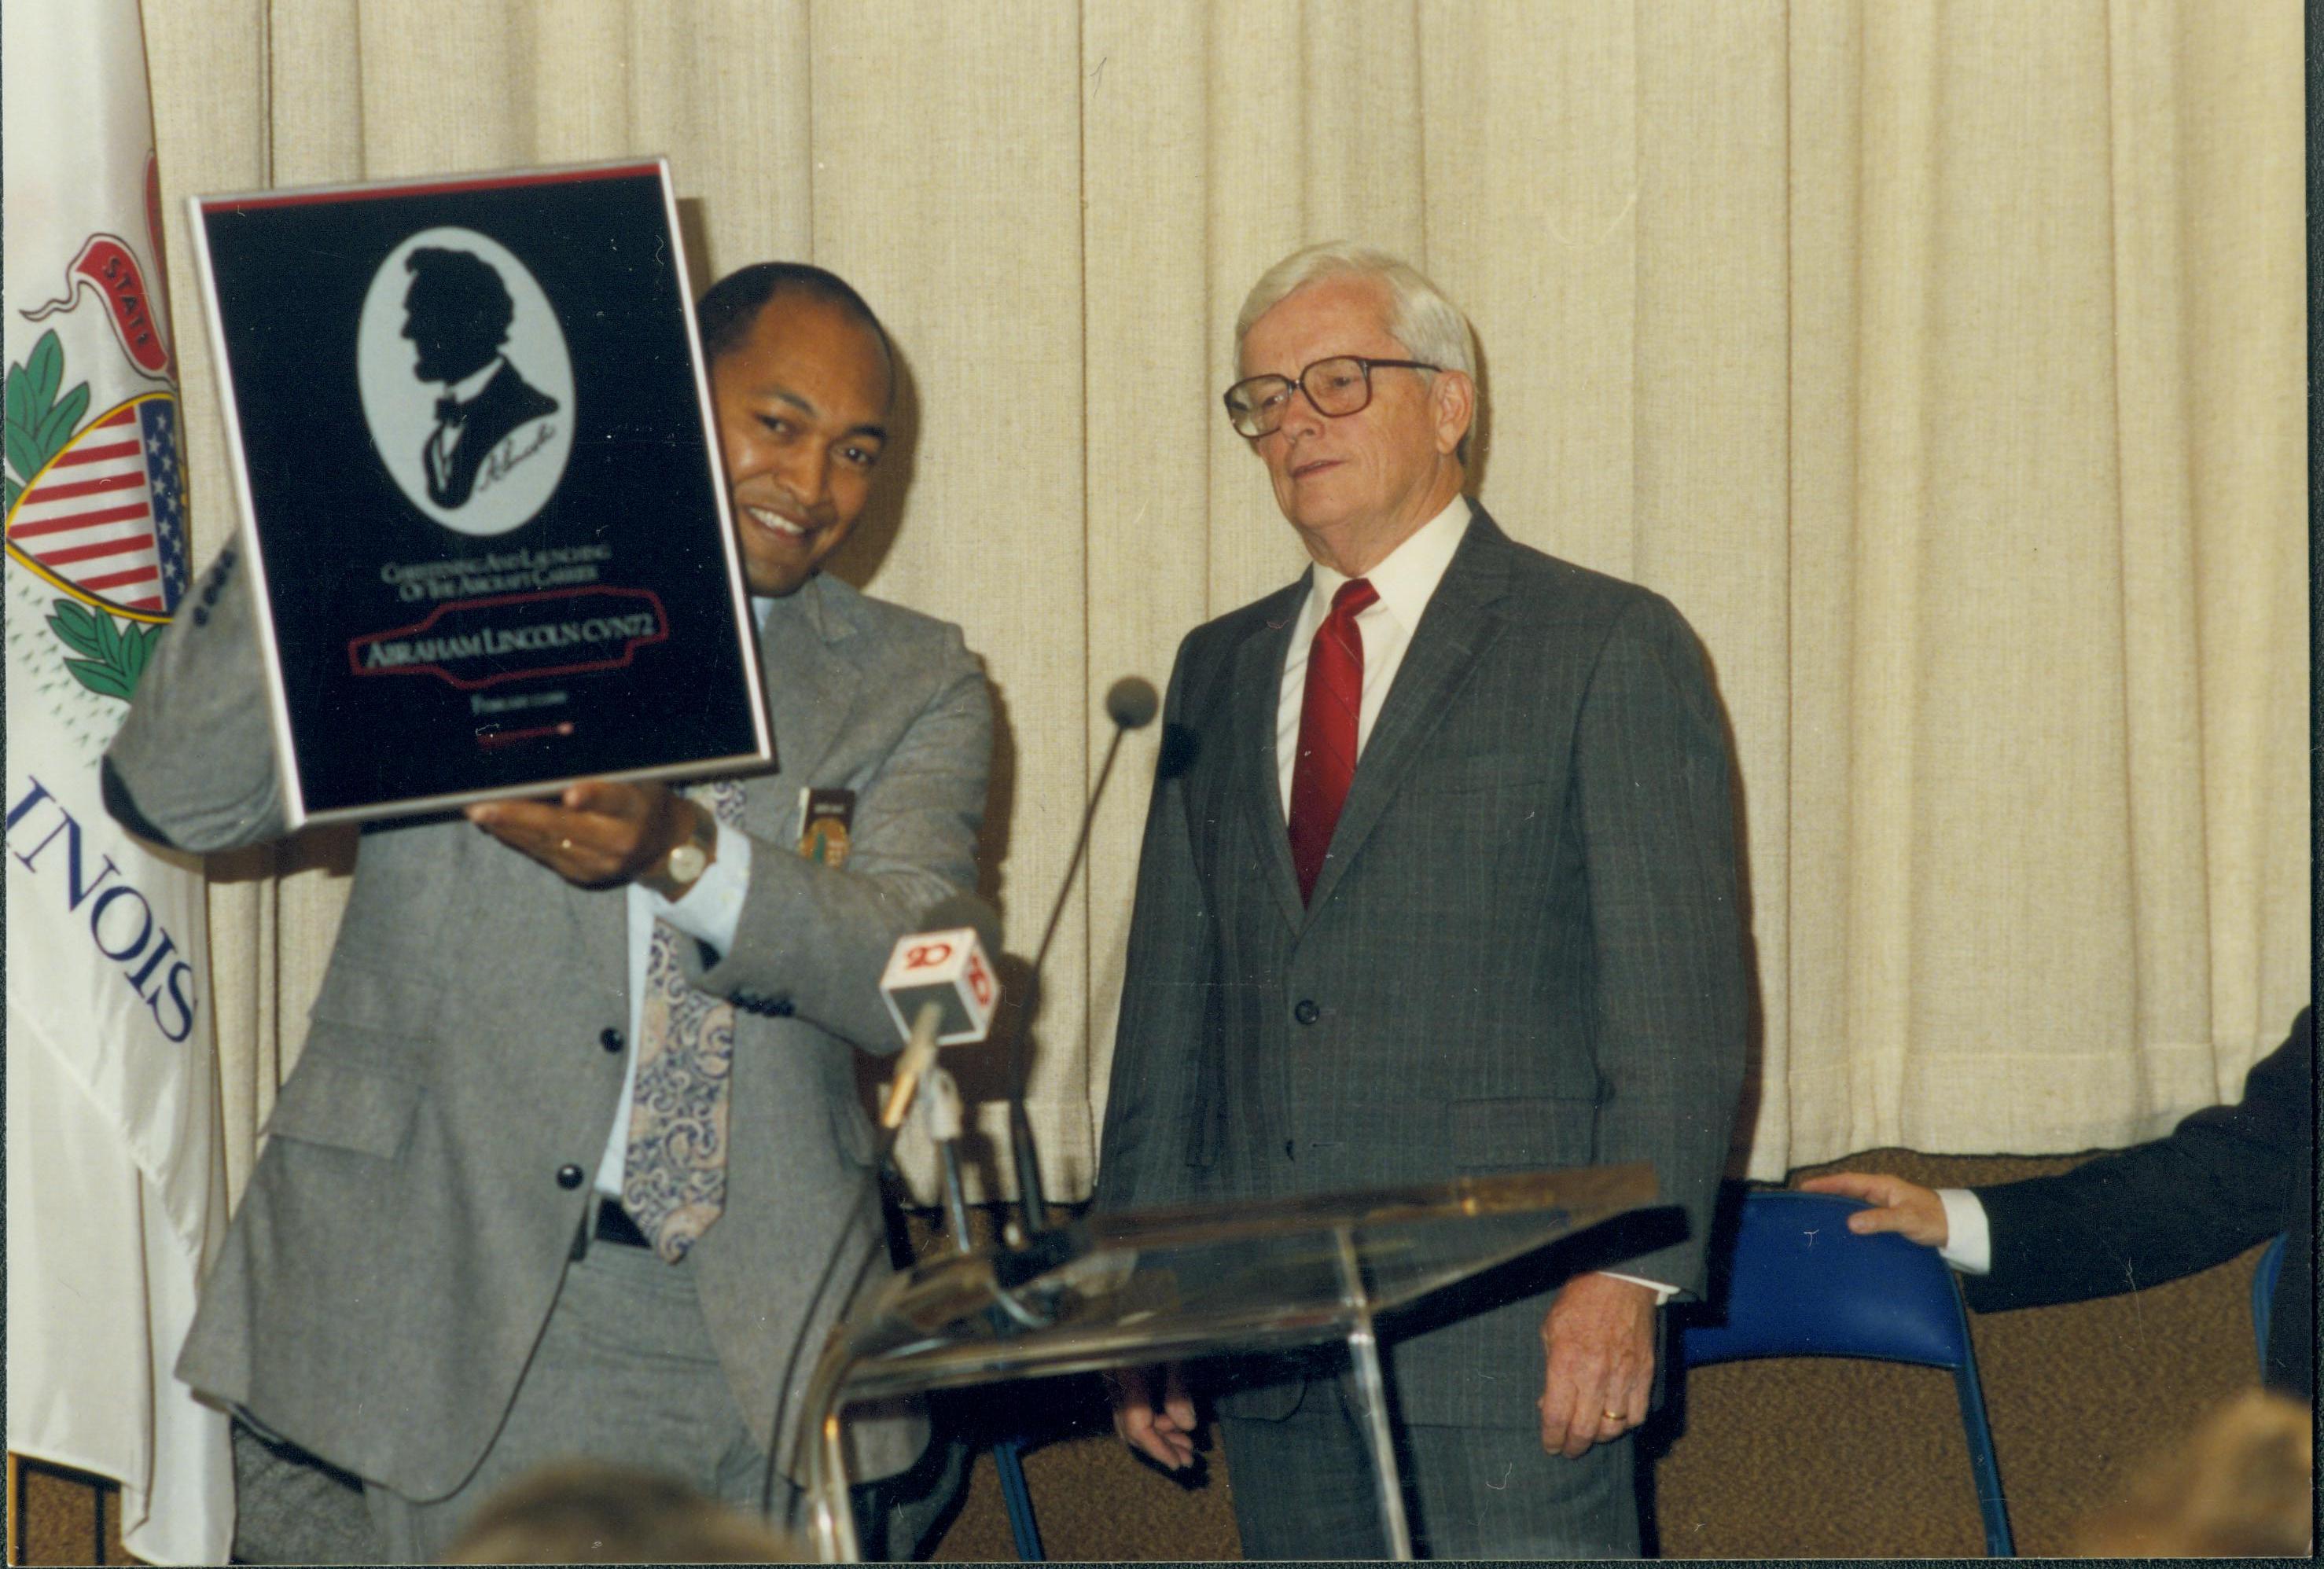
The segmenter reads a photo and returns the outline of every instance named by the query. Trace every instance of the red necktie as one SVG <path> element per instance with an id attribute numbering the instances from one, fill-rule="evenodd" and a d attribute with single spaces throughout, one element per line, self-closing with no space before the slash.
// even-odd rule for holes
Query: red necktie
<path id="1" fill-rule="evenodd" d="M 1294 863 L 1303 902 L 1311 898 L 1356 767 L 1364 656 L 1356 617 L 1379 597 L 1368 580 L 1358 578 L 1345 582 L 1334 595 L 1331 611 L 1316 631 L 1308 660 L 1296 752 L 1290 789 L 1288 830 Z"/>

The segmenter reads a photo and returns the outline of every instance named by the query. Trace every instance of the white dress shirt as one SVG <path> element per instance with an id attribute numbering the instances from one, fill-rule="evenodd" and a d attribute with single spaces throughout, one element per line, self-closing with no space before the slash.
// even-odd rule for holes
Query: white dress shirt
<path id="1" fill-rule="evenodd" d="M 1356 617 L 1364 659 L 1357 744 L 1359 760 L 1410 642 L 1411 636 L 1465 535 L 1471 512 L 1464 494 L 1453 500 L 1365 576 L 1380 597 Z M 1314 564 L 1311 592 L 1291 632 L 1278 699 L 1277 745 L 1280 787 L 1287 817 L 1306 674 L 1314 633 L 1329 612 L 1333 595 L 1350 578 L 1320 562 Z"/>
<path id="2" fill-rule="evenodd" d="M 1984 1275 L 1991 1271 L 1990 1221 L 1973 1191 L 1959 1187 L 1936 1190 L 1947 1217 L 1948 1241 L 1939 1249 L 1940 1256 L 1953 1269 L 1967 1274 Z"/>
<path id="3" fill-rule="evenodd" d="M 1420 620 L 1466 534 L 1472 512 L 1465 495 L 1459 495 L 1364 576 L 1379 597 L 1355 618 L 1364 656 L 1357 744 L 1359 761 Z M 1339 588 L 1351 579 L 1319 561 L 1314 564 L 1311 591 L 1292 630 L 1277 701 L 1277 757 L 1284 810 L 1288 817 L 1307 664 L 1314 639 Z M 1676 1292 L 1674 1286 L 1606 1269 L 1600 1273 L 1654 1289 L 1658 1306 Z"/>
<path id="4" fill-rule="evenodd" d="M 601 1195 L 617 1199 L 621 1196 L 637 1070 L 637 1052 L 653 928 L 656 920 L 667 920 L 678 933 L 708 945 L 722 955 L 732 947 L 748 889 L 752 849 L 749 836 L 714 821 L 715 858 L 700 878 L 675 903 L 638 881 L 628 884 L 628 993 L 630 1001 L 627 1053 L 622 1087 L 594 1185 Z M 751 605 L 761 630 L 774 601 L 753 595 Z"/>

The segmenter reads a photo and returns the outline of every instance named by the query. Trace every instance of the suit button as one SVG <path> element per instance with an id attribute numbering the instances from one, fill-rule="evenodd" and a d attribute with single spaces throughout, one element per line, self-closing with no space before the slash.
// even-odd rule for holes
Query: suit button
<path id="1" fill-rule="evenodd" d="M 625 1047 L 625 1038 L 619 1029 L 609 1027 L 602 1030 L 598 1039 L 603 1049 L 609 1053 L 620 1053 Z"/>
<path id="2" fill-rule="evenodd" d="M 1296 1020 L 1302 1027 L 1314 1024 L 1320 1017 L 1320 1008 L 1312 999 L 1302 999 L 1296 1005 L 1293 1011 Z"/>
<path id="3" fill-rule="evenodd" d="M 582 1184 L 585 1175 L 582 1168 L 576 1164 L 568 1163 L 560 1167 L 556 1173 L 556 1181 L 560 1187 L 569 1191 L 576 1188 Z"/>

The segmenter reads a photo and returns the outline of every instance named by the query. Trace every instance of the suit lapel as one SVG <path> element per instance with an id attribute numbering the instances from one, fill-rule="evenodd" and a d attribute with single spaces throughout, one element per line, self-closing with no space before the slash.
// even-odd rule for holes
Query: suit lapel
<path id="1" fill-rule="evenodd" d="M 1475 518 L 1414 632 L 1401 666 L 1362 752 L 1307 910 L 1322 908 L 1443 720 L 1453 694 L 1500 632 L 1501 623 L 1490 607 L 1506 591 L 1505 539 L 1480 506 L 1474 505 Z"/>
<path id="2" fill-rule="evenodd" d="M 827 592 L 826 579 L 817 575 L 793 595 L 775 601 L 760 632 L 761 659 L 778 757 L 776 778 L 795 788 L 788 791 L 759 789 L 750 791 L 747 817 L 761 835 L 782 836 L 796 809 L 796 787 L 811 784 L 854 706 L 862 678 L 848 653 L 849 641 L 859 634 L 840 595 Z"/>
<path id="3" fill-rule="evenodd" d="M 1234 754 L 1227 785 L 1250 817 L 1255 842 L 1262 847 L 1263 874 L 1289 926 L 1296 929 L 1305 915 L 1288 843 L 1277 748 L 1277 717 L 1283 669 L 1292 629 L 1310 588 L 1312 573 L 1306 573 L 1268 606 L 1260 626 L 1237 651 L 1232 669 L 1231 715 L 1227 736 Z"/>

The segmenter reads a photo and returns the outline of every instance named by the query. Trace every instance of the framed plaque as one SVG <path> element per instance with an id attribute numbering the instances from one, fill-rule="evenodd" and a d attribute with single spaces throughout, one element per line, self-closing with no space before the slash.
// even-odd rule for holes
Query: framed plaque
<path id="1" fill-rule="evenodd" d="M 495 797 L 548 793 L 578 779 L 674 777 L 751 771 L 774 755 L 665 160 L 194 198 L 189 203 L 224 409 L 291 825 L 424 812 Z"/>

